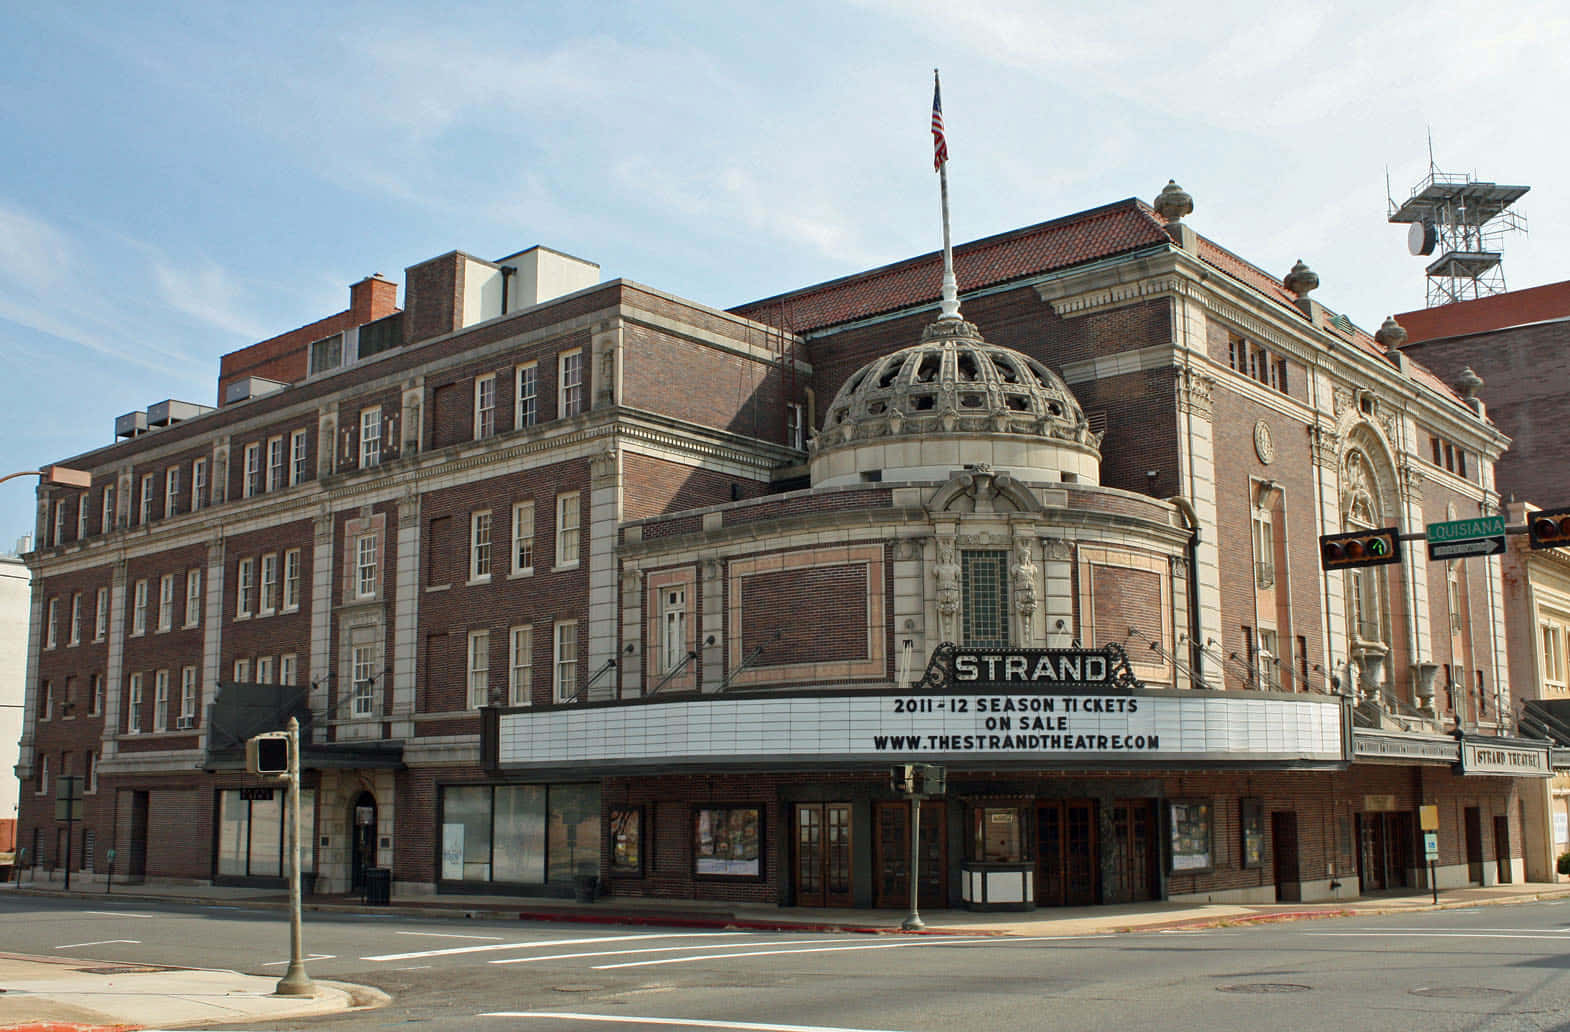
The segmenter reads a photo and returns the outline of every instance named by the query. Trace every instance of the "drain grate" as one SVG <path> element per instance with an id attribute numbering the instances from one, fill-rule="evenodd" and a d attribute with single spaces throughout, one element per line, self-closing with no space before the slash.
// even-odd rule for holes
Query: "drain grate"
<path id="1" fill-rule="evenodd" d="M 163 972 L 185 970 L 181 968 L 158 966 L 115 965 L 111 966 L 78 968 L 73 970 L 78 972 L 99 975 L 129 974 L 140 973 L 159 973 Z"/>
<path id="2" fill-rule="evenodd" d="M 1309 986 L 1291 983 L 1242 983 L 1218 986 L 1216 991 L 1235 993 L 1251 993 L 1255 994 L 1270 993 L 1287 993 L 1306 992 L 1310 990 Z"/>
<path id="3" fill-rule="evenodd" d="M 1510 995 L 1510 991 L 1489 987 L 1459 986 L 1418 987 L 1410 991 L 1412 995 L 1431 998 L 1448 999 L 1461 999 L 1504 996 Z"/>

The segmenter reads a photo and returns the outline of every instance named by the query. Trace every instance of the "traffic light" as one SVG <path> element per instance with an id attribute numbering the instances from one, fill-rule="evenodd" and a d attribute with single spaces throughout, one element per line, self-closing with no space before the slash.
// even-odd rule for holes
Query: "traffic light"
<path id="1" fill-rule="evenodd" d="M 1401 562 L 1402 556 L 1400 529 L 1392 527 L 1320 536 L 1322 568 L 1329 571 Z"/>
<path id="2" fill-rule="evenodd" d="M 290 747 L 288 732 L 267 732 L 248 739 L 246 745 L 246 767 L 248 772 L 256 775 L 276 777 L 287 775 L 290 769 L 289 757 Z"/>
<path id="3" fill-rule="evenodd" d="M 1570 547 L 1570 507 L 1560 509 L 1539 511 L 1528 515 L 1528 529 L 1531 549 L 1539 549 L 1562 547 Z"/>

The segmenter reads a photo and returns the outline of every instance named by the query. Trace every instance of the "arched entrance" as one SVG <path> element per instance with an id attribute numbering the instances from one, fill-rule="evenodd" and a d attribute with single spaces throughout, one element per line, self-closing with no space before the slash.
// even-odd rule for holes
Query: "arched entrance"
<path id="1" fill-rule="evenodd" d="M 354 800 L 349 813 L 351 852 L 350 862 L 351 874 L 351 892 L 361 892 L 365 884 L 365 870 L 376 866 L 376 838 L 377 826 L 375 798 L 369 791 L 362 791 Z"/>

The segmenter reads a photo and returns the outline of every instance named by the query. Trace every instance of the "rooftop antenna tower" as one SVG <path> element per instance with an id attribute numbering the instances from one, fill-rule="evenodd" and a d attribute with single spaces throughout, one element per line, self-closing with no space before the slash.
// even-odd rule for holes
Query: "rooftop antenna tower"
<path id="1" fill-rule="evenodd" d="M 1529 191 L 1530 187 L 1479 181 L 1474 175 L 1443 173 L 1435 164 L 1430 132 L 1428 173 L 1414 188 L 1410 197 L 1400 205 L 1387 196 L 1389 223 L 1408 224 L 1408 250 L 1413 256 L 1437 256 L 1427 267 L 1427 308 L 1492 295 L 1506 291 L 1499 243 L 1508 232 L 1526 232 L 1526 219 L 1509 207 Z"/>

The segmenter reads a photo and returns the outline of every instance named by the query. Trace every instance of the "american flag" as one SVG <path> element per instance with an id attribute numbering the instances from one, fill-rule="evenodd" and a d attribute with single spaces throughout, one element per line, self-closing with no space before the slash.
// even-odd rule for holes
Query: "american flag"
<path id="1" fill-rule="evenodd" d="M 934 95 L 931 124 L 931 129 L 934 140 L 934 168 L 937 172 L 948 159 L 948 154 L 941 110 L 940 88 L 936 69 L 934 75 Z"/>

